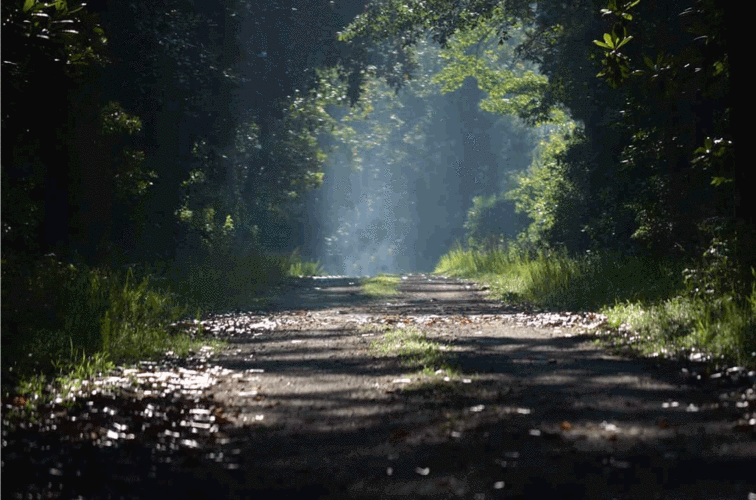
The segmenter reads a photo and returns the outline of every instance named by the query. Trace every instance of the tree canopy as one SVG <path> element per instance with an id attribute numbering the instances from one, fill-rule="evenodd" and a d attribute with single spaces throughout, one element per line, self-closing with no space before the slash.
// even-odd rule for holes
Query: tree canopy
<path id="1" fill-rule="evenodd" d="M 418 176 L 406 188 L 409 199 L 443 159 L 430 160 L 442 138 L 427 127 L 428 111 L 418 99 L 442 108 L 448 121 L 496 120 L 479 113 L 517 117 L 532 126 L 546 127 L 529 170 L 515 175 L 503 196 L 531 220 L 522 237 L 580 252 L 597 247 L 666 255 L 699 255 L 714 238 L 726 236 L 741 263 L 753 265 L 754 204 L 746 191 L 746 167 L 734 154 L 738 140 L 732 125 L 737 108 L 731 96 L 733 33 L 725 29 L 732 10 L 711 0 L 679 0 L 657 3 L 632 0 L 584 0 L 539 4 L 517 0 L 393 0 L 340 6 L 292 0 L 270 4 L 237 1 L 93 2 L 27 0 L 3 3 L 3 241 L 7 248 L 36 253 L 70 251 L 89 263 L 174 258 L 179 249 L 209 249 L 219 245 L 284 247 L 302 239 L 296 221 L 307 216 L 307 192 L 321 185 L 328 146 L 359 160 L 361 150 L 374 155 L 390 137 L 424 137 L 409 145 L 434 144 L 411 161 Z M 374 103 L 395 100 L 387 95 L 361 98 L 381 85 L 403 94 L 395 111 L 379 118 L 396 126 L 381 129 Z M 474 113 L 461 101 L 450 108 L 453 92 L 476 88 L 482 99 Z M 407 153 L 384 150 L 388 164 L 410 161 Z M 447 199 L 451 218 L 459 217 L 455 202 Z M 497 195 L 469 189 L 470 197 Z M 44 121 L 28 112 L 44 108 Z"/>
<path id="2" fill-rule="evenodd" d="M 727 233 L 743 264 L 753 263 L 753 207 L 744 191 L 746 170 L 736 159 L 732 121 L 735 105 L 730 95 L 732 40 L 725 23 L 731 14 L 726 7 L 710 0 L 657 2 L 618 0 L 536 4 L 520 2 L 460 2 L 453 0 L 374 3 L 341 34 L 342 39 L 398 39 L 407 52 L 425 32 L 446 47 L 446 65 L 440 76 L 449 90 L 471 76 L 488 96 L 482 106 L 501 113 L 516 113 L 533 123 L 544 122 L 562 111 L 579 125 L 565 146 L 546 154 L 550 159 L 535 166 L 509 195 L 521 208 L 537 219 L 535 206 L 547 207 L 550 215 L 540 221 L 555 229 L 542 234 L 543 244 L 563 244 L 576 251 L 597 247 L 670 255 L 700 255 L 715 235 Z M 527 70 L 525 64 L 537 65 L 540 75 Z M 500 45 L 497 49 L 489 42 L 497 37 Z"/>
<path id="3" fill-rule="evenodd" d="M 121 2 L 29 1 L 3 2 L 3 240 L 6 250 L 15 248 L 26 254 L 60 253 L 92 264 L 173 258 L 179 248 L 200 249 L 231 238 L 238 249 L 263 243 L 269 228 L 300 195 L 318 184 L 322 165 L 312 127 L 314 117 L 291 111 L 289 105 L 296 89 L 306 92 L 316 83 L 315 69 L 336 64 L 339 57 L 335 32 L 345 25 L 362 6 L 351 4 L 337 9 L 333 4 L 314 6 L 299 0 L 270 4 L 235 1 L 203 1 L 173 0 L 159 3 L 136 0 Z M 44 109 L 44 120 L 29 111 Z"/>

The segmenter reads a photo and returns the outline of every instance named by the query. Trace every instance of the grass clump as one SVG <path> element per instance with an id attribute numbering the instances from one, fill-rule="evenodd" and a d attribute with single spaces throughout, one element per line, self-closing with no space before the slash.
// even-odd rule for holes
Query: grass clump
<path id="1" fill-rule="evenodd" d="M 305 261 L 297 260 L 297 261 L 290 263 L 287 275 L 293 277 L 298 277 L 321 276 L 325 274 L 322 264 L 318 261 Z"/>
<path id="2" fill-rule="evenodd" d="M 371 278 L 361 279 L 361 290 L 367 295 L 377 297 L 385 297 L 398 295 L 397 287 L 401 280 L 399 276 L 395 275 L 388 275 L 382 274 Z"/>
<path id="3" fill-rule="evenodd" d="M 455 375 L 458 371 L 453 362 L 453 356 L 446 350 L 446 346 L 428 339 L 426 335 L 416 328 L 410 326 L 393 328 L 386 326 L 383 335 L 371 344 L 371 348 L 376 354 L 384 356 L 398 356 L 403 366 L 409 370 L 419 372 L 426 376 L 431 376 L 441 372 L 448 376 Z"/>
<path id="4" fill-rule="evenodd" d="M 313 261 L 303 260 L 301 256 L 297 252 L 293 252 L 290 256 L 285 257 L 283 268 L 284 266 L 286 269 L 286 275 L 290 277 L 303 277 L 320 276 L 325 275 L 325 270 L 320 261 Z"/>

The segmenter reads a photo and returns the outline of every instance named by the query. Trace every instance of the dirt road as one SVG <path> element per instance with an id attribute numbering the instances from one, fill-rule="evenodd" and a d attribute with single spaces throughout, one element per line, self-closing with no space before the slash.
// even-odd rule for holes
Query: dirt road
<path id="1" fill-rule="evenodd" d="M 54 429 L 36 438 L 14 439 L 10 457 L 23 461 L 22 443 L 46 444 L 48 453 L 89 457 L 84 460 L 58 459 L 35 473 L 37 483 L 52 478 L 48 492 L 86 497 L 267 498 L 291 493 L 294 498 L 462 498 L 466 499 L 525 498 L 625 499 L 636 498 L 756 499 L 756 435 L 749 416 L 756 417 L 754 390 L 717 384 L 687 385 L 679 365 L 660 361 L 623 359 L 597 347 L 588 331 L 603 321 L 597 314 L 528 313 L 488 299 L 470 282 L 426 275 L 403 276 L 399 296 L 372 300 L 361 294 L 354 278 L 304 279 L 274 303 L 272 311 L 208 317 L 204 328 L 229 341 L 227 350 L 211 357 L 199 355 L 190 367 L 151 368 L 152 379 L 174 380 L 158 391 L 139 386 L 128 394 L 90 396 L 90 407 L 116 408 L 110 418 L 97 411 L 99 439 L 53 439 Z M 419 336 L 456 369 L 421 372 L 385 345 L 393 331 Z M 23 467 L 10 467 L 4 451 L 3 482 Z M 63 479 L 70 474 L 85 478 L 73 484 Z M 42 451 L 33 466 L 45 462 Z"/>

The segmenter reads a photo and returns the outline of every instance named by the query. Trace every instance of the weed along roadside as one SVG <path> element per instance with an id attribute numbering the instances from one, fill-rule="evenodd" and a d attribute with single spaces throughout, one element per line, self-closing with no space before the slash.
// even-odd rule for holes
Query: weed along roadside
<path id="1" fill-rule="evenodd" d="M 36 421 L 7 421 L 4 410 L 3 493 L 11 497 L 42 496 L 56 498 L 155 498 L 162 496 L 217 498 L 266 498 L 291 493 L 300 498 L 385 498 L 389 496 L 448 498 L 531 498 L 543 495 L 559 498 L 746 498 L 755 490 L 751 471 L 756 455 L 753 387 L 736 383 L 733 370 L 726 381 L 688 386 L 681 363 L 662 359 L 622 358 L 599 347 L 594 341 L 607 318 L 595 313 L 539 312 L 488 299 L 475 283 L 433 275 L 406 275 L 394 280 L 396 294 L 366 295 L 359 280 L 344 278 L 305 279 L 270 303 L 270 311 L 219 314 L 198 320 L 204 332 L 224 344 L 216 351 L 207 348 L 86 378 L 66 399 L 62 394 L 42 405 Z"/>

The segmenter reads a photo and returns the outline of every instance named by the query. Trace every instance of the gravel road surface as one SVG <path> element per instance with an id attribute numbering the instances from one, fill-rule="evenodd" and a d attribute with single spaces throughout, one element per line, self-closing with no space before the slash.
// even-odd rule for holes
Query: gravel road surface
<path id="1" fill-rule="evenodd" d="M 476 284 L 446 277 L 419 274 L 403 276 L 397 296 L 377 299 L 363 296 L 354 277 L 301 278 L 265 310 L 214 316 L 203 320 L 204 329 L 230 343 L 222 353 L 199 352 L 187 362 L 148 364 L 88 383 L 75 408 L 51 404 L 49 417 L 36 424 L 3 430 L 3 497 L 14 498 L 278 498 L 287 493 L 302 498 L 557 499 L 756 499 L 756 399 L 753 384 L 725 382 L 691 385 L 682 365 L 657 359 L 629 359 L 610 354 L 594 342 L 604 320 L 597 313 L 531 312 L 488 299 Z M 398 353 L 375 348 L 388 333 L 400 331 L 417 333 L 434 346 L 457 369 L 437 372 L 412 368 Z"/>

